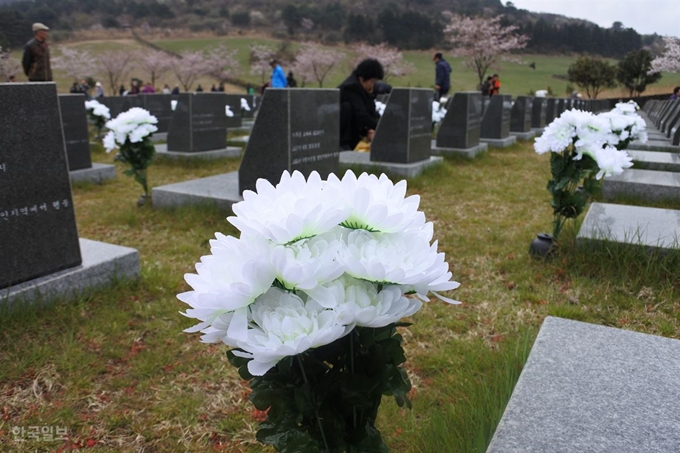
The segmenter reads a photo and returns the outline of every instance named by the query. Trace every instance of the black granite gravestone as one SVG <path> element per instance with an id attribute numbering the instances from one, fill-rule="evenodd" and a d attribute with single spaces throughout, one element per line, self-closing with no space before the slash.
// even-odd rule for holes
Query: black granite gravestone
<path id="1" fill-rule="evenodd" d="M 478 145 L 480 136 L 482 105 L 482 97 L 480 93 L 476 92 L 459 92 L 455 94 L 440 127 L 436 137 L 436 146 L 439 148 L 452 148 L 467 149 Z"/>
<path id="2" fill-rule="evenodd" d="M 510 132 L 529 132 L 531 128 L 533 98 L 528 96 L 518 96 L 516 99 L 512 107 L 511 113 Z"/>
<path id="3" fill-rule="evenodd" d="M 69 169 L 71 171 L 90 168 L 92 167 L 87 119 L 87 112 L 84 104 L 86 99 L 84 94 L 64 94 L 58 96 L 61 113 L 63 131 L 64 135 Z"/>
<path id="4" fill-rule="evenodd" d="M 294 89 L 270 89 L 266 90 L 238 172 L 240 193 L 246 190 L 254 190 L 257 179 L 264 178 L 274 184 L 278 183 L 284 170 L 291 172 L 298 170 L 306 176 L 316 170 L 324 179 L 331 173 L 339 173 L 339 91 L 335 89 Z"/>
<path id="5" fill-rule="evenodd" d="M 70 181 L 56 85 L 51 83 L 24 83 L 0 84 L 0 181 L 0 289 L 81 264 L 81 256 L 70 187 Z"/>
<path id="6" fill-rule="evenodd" d="M 548 99 L 544 98 L 537 97 L 533 99 L 532 107 L 532 111 L 531 128 L 544 128 L 546 125 L 546 120 L 547 100 Z"/>
<path id="7" fill-rule="evenodd" d="M 557 112 L 558 104 L 557 99 L 553 98 L 548 98 L 546 102 L 546 125 L 550 124 L 551 122 L 559 116 Z"/>
<path id="8" fill-rule="evenodd" d="M 141 94 L 139 95 L 135 95 L 127 96 L 129 104 L 128 110 L 130 108 L 136 107 L 141 108 L 145 108 L 145 96 Z"/>
<path id="9" fill-rule="evenodd" d="M 378 162 L 411 163 L 429 159 L 431 154 L 432 105 L 433 94 L 431 90 L 423 89 L 395 88 L 390 93 L 383 115 L 380 120 L 373 140 L 371 144 L 370 160 Z"/>
<path id="10" fill-rule="evenodd" d="M 678 102 L 677 107 L 674 113 L 670 116 L 668 118 L 663 125 L 663 129 L 662 130 L 667 137 L 670 137 L 671 131 L 676 125 L 680 124 L 680 102 Z"/>
<path id="11" fill-rule="evenodd" d="M 226 98 L 225 93 L 182 93 L 177 96 L 177 105 L 169 125 L 167 143 L 167 151 L 189 153 L 223 149 L 226 149 L 226 129 L 227 117 L 225 112 Z"/>
<path id="12" fill-rule="evenodd" d="M 117 117 L 121 113 L 130 109 L 131 107 L 130 96 L 114 96 L 110 97 L 105 97 L 97 98 L 97 101 L 109 108 L 111 117 L 112 119 Z"/>
<path id="13" fill-rule="evenodd" d="M 252 119 L 256 110 L 256 96 L 249 94 L 240 95 L 240 97 L 246 100 L 250 110 L 242 108 L 241 111 L 241 115 L 242 119 Z"/>
<path id="14" fill-rule="evenodd" d="M 556 114 L 558 118 L 566 109 L 566 100 L 561 98 L 559 99 L 557 99 L 557 112 Z"/>
<path id="15" fill-rule="evenodd" d="M 232 117 L 227 117 L 227 129 L 236 128 L 242 127 L 242 112 L 241 103 L 242 95 L 232 94 L 226 94 L 226 105 L 228 105 L 233 115 Z"/>
<path id="16" fill-rule="evenodd" d="M 170 121 L 173 115 L 173 111 L 171 107 L 171 101 L 177 99 L 178 95 L 164 94 L 144 94 L 139 96 L 143 101 L 143 106 L 149 113 L 157 118 L 158 122 L 156 126 L 158 128 L 157 133 L 168 133 Z"/>
<path id="17" fill-rule="evenodd" d="M 510 114 L 512 106 L 512 100 L 510 95 L 496 95 L 490 98 L 490 102 L 482 120 L 481 125 L 480 137 L 487 139 L 503 139 L 509 137 L 510 123 Z"/>

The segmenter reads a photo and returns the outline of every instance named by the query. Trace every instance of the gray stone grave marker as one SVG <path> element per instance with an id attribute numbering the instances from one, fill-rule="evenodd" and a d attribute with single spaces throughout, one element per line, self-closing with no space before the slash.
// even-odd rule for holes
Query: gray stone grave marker
<path id="1" fill-rule="evenodd" d="M 335 89 L 267 89 L 263 97 L 254 126 L 238 171 L 239 191 L 254 190 L 257 179 L 264 178 L 274 184 L 278 183 L 284 170 L 291 172 L 297 170 L 307 176 L 313 171 L 317 171 L 324 179 L 331 173 L 337 173 L 339 168 L 339 91 Z"/>
<path id="2" fill-rule="evenodd" d="M 222 93 L 184 93 L 177 95 L 177 105 L 169 125 L 167 144 L 167 151 L 173 152 L 192 153 L 214 150 L 226 149 L 227 119 L 225 111 L 226 95 Z"/>
<path id="3" fill-rule="evenodd" d="M 478 92 L 459 92 L 454 94 L 451 104 L 437 134 L 436 141 L 437 148 L 452 148 L 467 149 L 477 146 L 479 143 L 481 128 L 482 106 L 482 95 Z"/>
<path id="4" fill-rule="evenodd" d="M 55 83 L 16 83 L 11 84 L 0 84 L 0 149 L 0 248 L 2 255 L 0 262 L 0 289 L 81 264 L 81 256 L 71 193 L 65 144 Z"/>
<path id="5" fill-rule="evenodd" d="M 378 162 L 411 163 L 430 159 L 432 120 L 432 90 L 422 89 L 394 88 L 390 94 L 384 113 L 380 120 L 373 140 L 371 144 L 370 160 Z"/>
<path id="6" fill-rule="evenodd" d="M 545 121 L 547 126 L 555 119 L 560 115 L 557 112 L 558 104 L 557 99 L 553 98 L 548 98 L 546 102 L 546 117 Z"/>
<path id="7" fill-rule="evenodd" d="M 494 95 L 491 99 L 488 107 L 481 122 L 481 126 L 480 137 L 487 139 L 502 139 L 509 136 L 510 126 L 510 116 L 512 105 L 511 95 Z"/>
<path id="8" fill-rule="evenodd" d="M 531 122 L 531 128 L 543 129 L 546 125 L 547 107 L 547 99 L 538 97 L 533 99 L 532 107 Z"/>
<path id="9" fill-rule="evenodd" d="M 230 94 L 225 94 L 226 99 L 226 103 L 230 108 L 234 115 L 233 117 L 227 117 L 227 129 L 233 129 L 242 127 L 242 114 L 241 101 L 242 95 Z"/>
<path id="10" fill-rule="evenodd" d="M 636 332 L 552 317 L 546 317 L 489 448 L 486 453 L 661 453 L 676 452 L 680 443 L 680 407 L 677 403 L 680 393 L 680 341 Z"/>
<path id="11" fill-rule="evenodd" d="M 523 133 L 531 131 L 531 126 L 533 102 L 533 98 L 528 96 L 518 96 L 515 101 L 512 108 L 511 113 L 510 131 Z"/>
<path id="12" fill-rule="evenodd" d="M 86 108 L 84 103 L 86 99 L 83 94 L 63 94 L 58 96 L 64 134 L 69 171 L 91 168 L 92 164 L 90 150 Z"/>
<path id="13" fill-rule="evenodd" d="M 115 118 L 121 113 L 128 110 L 131 106 L 130 100 L 130 96 L 111 96 L 109 97 L 102 97 L 97 99 L 97 101 L 108 107 L 110 111 L 111 119 Z"/>
<path id="14" fill-rule="evenodd" d="M 171 105 L 171 100 L 177 100 L 178 96 L 169 94 L 144 94 L 139 96 L 143 99 L 143 107 L 150 112 L 150 114 L 156 117 L 158 121 L 157 125 L 158 131 L 154 134 L 160 134 L 167 133 L 169 129 L 169 125 L 173 115 L 173 111 Z"/>

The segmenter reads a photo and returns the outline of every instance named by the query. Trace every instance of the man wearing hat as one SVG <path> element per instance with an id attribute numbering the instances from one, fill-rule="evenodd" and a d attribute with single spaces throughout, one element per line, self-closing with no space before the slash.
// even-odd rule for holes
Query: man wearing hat
<path id="1" fill-rule="evenodd" d="M 50 62 L 49 48 L 47 42 L 49 28 L 41 23 L 34 23 L 32 27 L 34 34 L 34 38 L 29 41 L 25 46 L 22 61 L 24 72 L 30 81 L 41 82 L 48 81 L 52 81 L 52 74 Z"/>
<path id="2" fill-rule="evenodd" d="M 441 97 L 447 95 L 450 89 L 450 78 L 451 68 L 448 62 L 443 59 L 442 53 L 439 52 L 434 55 L 433 59 L 436 65 L 435 92 L 435 101 L 439 101 Z"/>

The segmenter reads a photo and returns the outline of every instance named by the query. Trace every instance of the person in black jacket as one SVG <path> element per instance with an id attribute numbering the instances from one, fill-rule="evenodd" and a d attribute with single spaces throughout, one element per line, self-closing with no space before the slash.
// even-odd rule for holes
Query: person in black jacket
<path id="1" fill-rule="evenodd" d="M 350 76 L 339 86 L 341 107 L 340 116 L 340 145 L 342 150 L 353 150 L 363 137 L 367 137 L 369 142 L 371 141 L 380 118 L 376 110 L 373 95 L 373 89 L 376 82 L 384 77 L 384 70 L 380 62 L 374 59 L 365 59 L 359 63 Z"/>

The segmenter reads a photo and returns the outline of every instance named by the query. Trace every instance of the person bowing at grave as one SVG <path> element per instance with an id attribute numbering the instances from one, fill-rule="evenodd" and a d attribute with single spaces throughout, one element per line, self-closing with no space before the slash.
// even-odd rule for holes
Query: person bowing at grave
<path id="1" fill-rule="evenodd" d="M 365 59 L 359 63 L 350 76 L 339 86 L 341 107 L 340 112 L 340 145 L 342 150 L 354 150 L 363 137 L 369 142 L 372 140 L 379 119 L 372 93 L 376 82 L 384 77 L 384 68 L 377 59 Z"/>

